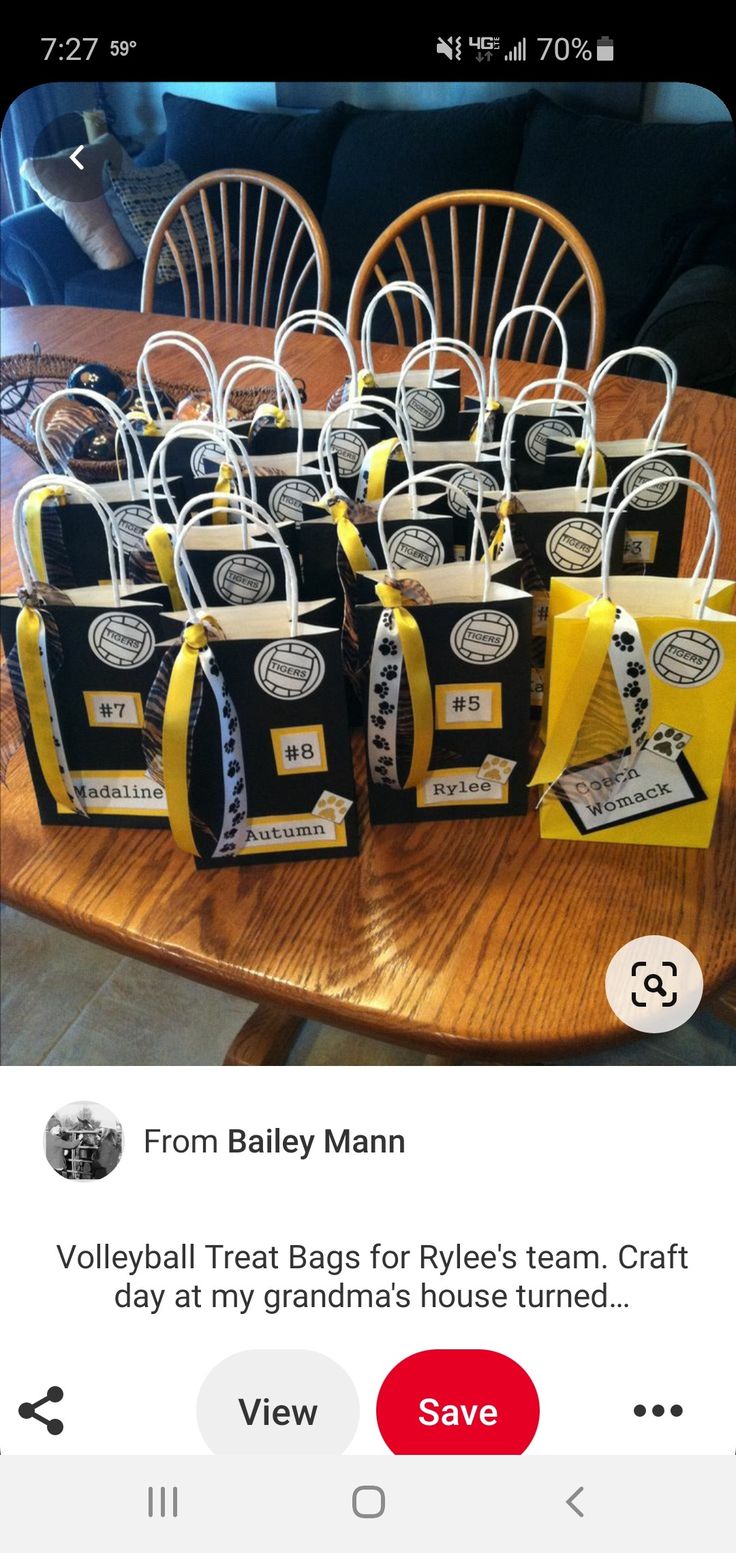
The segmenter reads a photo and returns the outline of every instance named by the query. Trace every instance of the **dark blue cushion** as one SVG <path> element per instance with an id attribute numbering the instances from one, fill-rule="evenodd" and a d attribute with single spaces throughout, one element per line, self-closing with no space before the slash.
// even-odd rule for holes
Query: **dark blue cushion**
<path id="1" fill-rule="evenodd" d="M 371 244 L 398 215 L 420 200 L 436 194 L 464 188 L 513 188 L 531 93 L 505 100 L 436 110 L 410 111 L 353 110 L 343 129 L 334 156 L 322 222 L 336 280 L 351 281 Z M 437 258 L 442 268 L 449 259 L 449 240 Z"/>
<path id="2" fill-rule="evenodd" d="M 591 247 L 602 273 L 608 314 L 607 347 L 630 341 L 674 272 L 690 234 L 701 223 L 708 222 L 725 184 L 732 184 L 735 169 L 733 125 L 727 122 L 696 124 L 643 124 L 601 115 L 581 114 L 557 106 L 537 93 L 528 123 L 515 188 L 549 203 L 573 222 Z M 550 245 L 544 242 L 537 257 L 538 267 L 549 261 Z"/>
<path id="3" fill-rule="evenodd" d="M 219 168 L 243 168 L 271 174 L 290 184 L 307 202 L 318 217 L 323 207 L 333 154 L 346 120 L 353 112 L 343 103 L 317 113 L 293 114 L 237 110 L 165 92 L 164 103 L 166 118 L 166 157 L 174 160 L 184 169 L 190 179 Z"/>

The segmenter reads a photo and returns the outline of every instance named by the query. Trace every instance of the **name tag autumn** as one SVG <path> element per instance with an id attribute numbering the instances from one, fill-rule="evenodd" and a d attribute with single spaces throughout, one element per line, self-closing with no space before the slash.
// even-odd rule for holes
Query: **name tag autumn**
<path id="1" fill-rule="evenodd" d="M 296 1156 L 301 1161 L 308 1159 L 319 1135 L 291 1133 L 276 1127 L 258 1133 L 236 1128 L 228 1129 L 226 1141 L 213 1133 L 167 1133 L 157 1128 L 145 1128 L 145 1152 L 170 1154 L 214 1154 L 218 1153 L 264 1155 L 284 1154 Z M 404 1154 L 405 1140 L 402 1134 L 365 1134 L 348 1129 L 334 1130 L 327 1128 L 319 1137 L 323 1154 Z"/>

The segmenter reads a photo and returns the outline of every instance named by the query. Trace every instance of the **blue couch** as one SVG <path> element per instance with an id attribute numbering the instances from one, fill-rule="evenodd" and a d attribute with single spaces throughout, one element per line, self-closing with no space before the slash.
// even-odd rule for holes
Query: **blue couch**
<path id="1" fill-rule="evenodd" d="M 675 357 L 683 383 L 724 392 L 736 392 L 736 252 L 734 131 L 732 124 L 644 124 L 561 108 L 537 92 L 509 99 L 438 110 L 363 110 L 341 104 L 313 114 L 244 112 L 169 94 L 164 99 L 167 129 L 138 159 L 148 165 L 173 157 L 189 177 L 223 166 L 251 167 L 280 176 L 297 188 L 313 208 L 325 232 L 333 269 L 331 309 L 344 317 L 355 272 L 370 244 L 396 215 L 426 195 L 462 187 L 510 188 L 540 197 L 565 214 L 585 236 L 598 260 L 608 300 L 606 351 L 638 342 L 662 346 Z M 41 204 L 2 222 L 2 275 L 33 302 L 139 309 L 142 264 L 101 272 L 88 260 L 60 220 Z M 583 304 L 568 317 L 573 361 L 582 362 L 587 325 Z M 160 313 L 182 313 L 181 290 L 176 281 L 157 288 L 155 306 Z"/>

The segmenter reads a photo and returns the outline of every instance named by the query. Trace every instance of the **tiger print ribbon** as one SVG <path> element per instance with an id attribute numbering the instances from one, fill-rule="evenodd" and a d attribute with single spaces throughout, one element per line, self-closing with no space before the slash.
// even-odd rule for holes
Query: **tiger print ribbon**
<path id="1" fill-rule="evenodd" d="M 48 486 L 34 491 L 27 497 L 24 512 L 29 549 L 34 573 L 39 582 L 49 583 L 46 558 L 44 550 L 43 519 L 43 506 L 48 501 L 53 501 L 59 505 L 66 505 L 67 495 L 63 487 Z"/>
<path id="2" fill-rule="evenodd" d="M 588 607 L 586 629 L 578 658 L 570 665 L 557 719 L 549 728 L 546 746 L 530 784 L 548 787 L 555 783 L 568 767 L 607 663 L 612 671 L 617 714 L 623 712 L 629 743 L 622 757 L 625 769 L 631 764 L 647 740 L 651 698 L 651 687 L 639 630 L 635 620 L 627 611 L 606 598 L 599 598 Z M 613 749 L 599 754 L 601 759 L 609 758 L 621 743 L 614 729 L 611 738 Z"/>
<path id="3" fill-rule="evenodd" d="M 406 595 L 389 582 L 375 585 L 377 596 L 382 606 L 372 648 L 368 705 L 368 747 L 371 776 L 375 783 L 393 788 L 416 789 L 429 770 L 434 732 L 433 699 L 421 629 L 407 604 Z M 413 738 L 410 768 L 405 782 L 400 782 L 398 770 L 398 724 L 401 681 L 404 673 L 408 684 L 413 722 Z"/>
<path id="4" fill-rule="evenodd" d="M 170 825 L 174 841 L 183 850 L 193 855 L 200 855 L 193 833 L 189 797 L 190 743 L 196 728 L 196 720 L 190 717 L 197 677 L 201 671 L 215 699 L 220 725 L 220 753 L 224 796 L 222 820 L 212 859 L 235 855 L 244 845 L 248 824 L 244 761 L 239 721 L 219 667 L 209 646 L 206 624 L 196 623 L 185 626 L 180 648 L 171 671 L 164 710 L 162 746 L 163 775 Z"/>
<path id="5" fill-rule="evenodd" d="M 162 524 L 155 524 L 145 533 L 145 542 L 153 556 L 160 580 L 168 588 L 172 607 L 175 612 L 184 611 L 185 605 L 176 576 L 174 564 L 174 550 L 168 529 Z"/>
<path id="6" fill-rule="evenodd" d="M 19 665 L 26 697 L 30 726 L 38 759 L 45 782 L 62 813 L 86 815 L 85 805 L 74 789 L 64 749 L 60 723 L 53 691 L 52 674 L 47 645 L 46 628 L 42 612 L 28 603 L 23 603 L 18 616 L 16 631 L 16 642 Z"/>
<path id="7" fill-rule="evenodd" d="M 398 438 L 389 438 L 379 442 L 367 450 L 359 471 L 356 490 L 356 499 L 360 501 L 377 502 L 383 498 L 385 491 L 387 467 L 391 458 L 397 455 L 400 462 L 405 462 Z"/>

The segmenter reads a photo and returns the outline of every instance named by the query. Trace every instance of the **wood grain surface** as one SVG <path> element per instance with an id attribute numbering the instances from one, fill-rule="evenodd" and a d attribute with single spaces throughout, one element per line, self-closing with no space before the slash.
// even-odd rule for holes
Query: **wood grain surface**
<path id="1" fill-rule="evenodd" d="M 362 754 L 356 737 L 356 770 L 361 791 L 362 853 L 358 859 L 199 873 L 164 833 L 41 828 L 23 757 L 16 758 L 4 799 L 3 894 L 16 907 L 124 952 L 258 1001 L 391 1040 L 505 1061 L 555 1055 L 631 1035 L 611 1014 L 602 980 L 609 958 L 628 938 L 660 932 L 687 942 L 703 966 L 707 996 L 721 989 L 736 975 L 736 802 L 733 758 L 726 778 L 712 847 L 705 851 L 539 841 L 536 813 L 520 818 L 370 829 L 367 819 Z M 182 320 L 125 313 L 44 307 L 9 309 L 4 318 L 4 352 L 40 347 L 125 366 L 133 363 L 150 331 Z M 684 389 L 677 394 L 667 434 L 690 444 L 712 461 L 718 481 L 724 536 L 721 576 L 733 576 L 736 565 L 735 473 L 732 455 L 736 405 L 725 398 Z M 600 394 L 600 436 L 643 435 L 662 399 L 658 386 L 611 376 Z M 330 337 L 298 335 L 288 343 L 286 363 L 306 380 L 309 406 L 321 406 L 345 372 L 339 343 Z M 190 320 L 222 368 L 236 354 L 271 351 L 271 332 Z M 17 484 L 34 470 L 22 452 L 3 443 L 4 587 L 18 580 L 7 521 Z M 683 566 L 692 565 L 701 545 L 704 518 L 694 498 L 689 502 Z M 508 393 L 535 377 L 534 367 L 505 363 L 501 388 Z M 160 377 L 177 376 L 182 358 L 161 351 Z M 399 363 L 398 347 L 376 348 L 378 368 Z"/>

